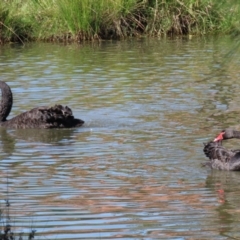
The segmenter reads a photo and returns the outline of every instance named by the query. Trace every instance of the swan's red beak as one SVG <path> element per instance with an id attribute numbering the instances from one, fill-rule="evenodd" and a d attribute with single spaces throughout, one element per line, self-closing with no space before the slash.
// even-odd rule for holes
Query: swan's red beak
<path id="1" fill-rule="evenodd" d="M 223 136 L 225 133 L 226 132 L 221 132 L 214 140 L 214 142 L 220 141 L 224 139 Z"/>

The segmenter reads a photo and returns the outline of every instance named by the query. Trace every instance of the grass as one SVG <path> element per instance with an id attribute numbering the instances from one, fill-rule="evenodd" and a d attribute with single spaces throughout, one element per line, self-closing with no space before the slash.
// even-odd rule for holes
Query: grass
<path id="1" fill-rule="evenodd" d="M 170 35 L 195 35 L 213 33 L 239 33 L 240 29 L 239 25 L 240 17 L 240 4 L 238 0 L 231 0 L 227 1 L 221 0 L 96 0 L 2 0 L 0 3 L 0 43 L 11 41 L 16 42 L 23 42 L 35 40 L 62 41 L 79 41 L 101 39 L 119 39 L 129 37 Z"/>

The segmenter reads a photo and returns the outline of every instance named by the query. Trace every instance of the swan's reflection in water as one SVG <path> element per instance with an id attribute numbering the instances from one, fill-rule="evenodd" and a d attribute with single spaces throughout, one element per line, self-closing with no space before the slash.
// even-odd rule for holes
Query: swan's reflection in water
<path id="1" fill-rule="evenodd" d="M 239 212 L 240 208 L 240 193 L 239 189 L 240 183 L 240 172 L 236 171 L 227 171 L 209 170 L 209 174 L 206 180 L 206 187 L 216 194 L 216 198 L 217 200 L 216 204 L 220 204 L 215 210 L 218 216 L 215 220 L 216 226 L 218 226 L 218 230 L 221 236 L 230 237 L 229 233 L 234 232 L 235 234 L 234 239 L 239 239 L 240 235 L 235 233 L 238 232 L 238 226 L 240 225 L 235 223 L 240 223 L 240 216 Z"/>
<path id="2" fill-rule="evenodd" d="M 2 147 L 1 151 L 1 155 L 9 156 L 13 153 L 15 146 L 16 141 L 14 137 L 10 134 L 7 132 L 10 131 L 2 127 L 0 127 L 0 139 L 1 149 Z"/>
<path id="3" fill-rule="evenodd" d="M 60 142 L 62 141 L 71 139 L 72 135 L 77 131 L 74 129 L 16 129 L 12 130 L 1 127 L 0 128 L 0 139 L 2 147 L 2 151 L 1 152 L 7 155 L 11 155 L 13 152 L 15 148 L 16 141 L 20 141 L 22 140 L 28 142 L 37 142 L 41 143 L 54 144 L 54 145 L 59 144 L 59 145 L 66 144 L 66 142 L 62 143 Z"/>

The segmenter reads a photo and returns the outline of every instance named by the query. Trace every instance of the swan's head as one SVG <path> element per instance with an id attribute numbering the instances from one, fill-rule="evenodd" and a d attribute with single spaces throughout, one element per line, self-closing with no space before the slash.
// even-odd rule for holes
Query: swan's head
<path id="1" fill-rule="evenodd" d="M 233 138 L 237 137 L 238 139 L 238 131 L 236 131 L 230 128 L 223 130 L 219 133 L 219 134 L 214 140 L 214 142 L 220 141 Z"/>

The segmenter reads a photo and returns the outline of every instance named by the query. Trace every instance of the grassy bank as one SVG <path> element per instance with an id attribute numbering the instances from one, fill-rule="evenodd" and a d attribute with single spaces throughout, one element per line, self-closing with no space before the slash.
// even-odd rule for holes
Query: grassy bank
<path id="1" fill-rule="evenodd" d="M 23 42 L 33 40 L 43 40 L 78 41 L 100 39 L 117 39 L 134 36 L 181 35 L 188 35 L 212 33 L 238 33 L 240 29 L 240 4 L 239 0 L 145 0 L 66 0 L 2 0 L 0 3 L 0 43 L 11 41 Z"/>

